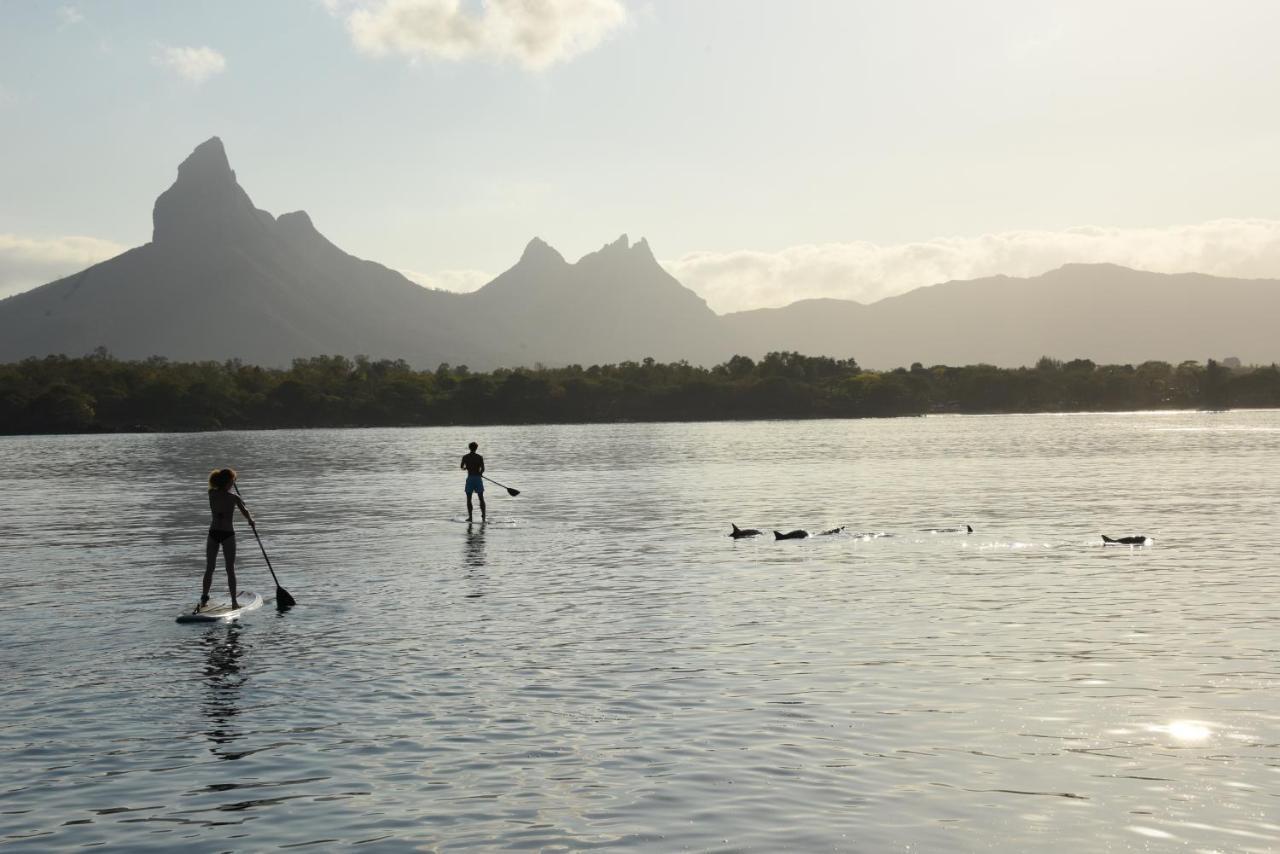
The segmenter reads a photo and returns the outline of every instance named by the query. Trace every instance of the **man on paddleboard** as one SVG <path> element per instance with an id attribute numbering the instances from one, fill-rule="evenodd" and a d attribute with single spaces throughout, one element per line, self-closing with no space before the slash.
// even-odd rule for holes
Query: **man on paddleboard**
<path id="1" fill-rule="evenodd" d="M 468 474 L 466 479 L 465 488 L 468 515 L 467 519 L 470 523 L 473 518 L 472 492 L 478 494 L 481 513 L 483 522 L 486 516 L 486 508 L 484 496 L 484 482 L 482 476 L 485 469 L 484 458 L 476 452 L 479 444 L 472 441 L 469 445 L 469 453 L 462 458 L 460 468 L 467 470 Z"/>

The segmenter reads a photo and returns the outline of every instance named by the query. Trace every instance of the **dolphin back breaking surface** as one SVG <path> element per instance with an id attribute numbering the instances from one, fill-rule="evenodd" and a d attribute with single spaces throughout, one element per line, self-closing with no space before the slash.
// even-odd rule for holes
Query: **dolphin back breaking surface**
<path id="1" fill-rule="evenodd" d="M 1146 545 L 1153 542 L 1151 537 L 1144 535 L 1140 535 L 1126 536 L 1118 538 L 1111 538 L 1105 535 L 1101 535 L 1104 545 L 1110 544 L 1133 545 Z"/>

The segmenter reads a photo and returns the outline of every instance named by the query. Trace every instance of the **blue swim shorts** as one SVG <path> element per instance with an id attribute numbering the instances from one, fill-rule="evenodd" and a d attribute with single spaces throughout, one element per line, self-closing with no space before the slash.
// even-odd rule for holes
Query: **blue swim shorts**
<path id="1" fill-rule="evenodd" d="M 466 494 L 470 495 L 474 492 L 483 494 L 484 490 L 484 482 L 481 476 L 477 475 L 468 475 L 466 479 L 465 490 Z"/>

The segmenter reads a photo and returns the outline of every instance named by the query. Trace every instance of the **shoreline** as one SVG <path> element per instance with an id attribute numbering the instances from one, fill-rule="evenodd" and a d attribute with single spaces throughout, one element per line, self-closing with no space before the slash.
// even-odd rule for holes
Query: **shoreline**
<path id="1" fill-rule="evenodd" d="M 897 420 L 920 418 L 995 418 L 1025 416 L 1110 416 L 1217 414 L 1240 412 L 1280 412 L 1277 406 L 1240 407 L 1226 409 L 1166 408 L 1107 409 L 947 412 L 895 415 L 839 416 L 809 416 L 677 419 L 630 419 L 569 421 L 565 420 L 383 424 L 235 426 L 180 429 L 106 429 L 70 431 L 20 432 L 0 432 L 0 439 L 10 438 L 63 436 L 193 435 L 242 432 L 247 433 L 295 431 L 313 432 L 367 430 L 406 430 L 448 428 L 460 429 L 547 426 L 641 425 L 742 424 L 759 423 Z"/>

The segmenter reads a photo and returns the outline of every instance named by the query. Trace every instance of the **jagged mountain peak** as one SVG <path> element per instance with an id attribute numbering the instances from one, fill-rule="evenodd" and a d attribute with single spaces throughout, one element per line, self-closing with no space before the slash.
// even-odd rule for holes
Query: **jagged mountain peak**
<path id="1" fill-rule="evenodd" d="M 624 233 L 611 243 L 605 244 L 598 252 L 592 254 L 619 254 L 627 251 L 630 246 L 628 235 Z"/>
<path id="2" fill-rule="evenodd" d="M 221 140 L 216 135 L 197 146 L 179 166 L 177 179 L 156 201 L 153 211 L 153 244 L 203 244 L 260 227 L 263 223 L 274 221 L 270 215 L 255 208 L 250 198 L 237 182 Z"/>
<path id="3" fill-rule="evenodd" d="M 535 236 L 526 246 L 520 258 L 519 264 L 541 263 L 562 264 L 566 263 L 562 255 L 555 249 L 540 238 Z"/>
<path id="4" fill-rule="evenodd" d="M 646 237 L 641 237 L 641 239 L 631 246 L 631 252 L 639 258 L 649 260 L 656 260 L 648 243 Z"/>
<path id="5" fill-rule="evenodd" d="M 292 235 L 302 235 L 319 234 L 309 214 L 305 211 L 301 210 L 282 214 L 275 220 L 285 233 Z"/>
<path id="6" fill-rule="evenodd" d="M 666 272 L 657 261 L 647 240 L 643 238 L 632 244 L 624 233 L 615 241 L 605 244 L 601 249 L 584 256 L 574 265 L 600 272 L 609 271 L 616 273 L 627 271 L 634 274 L 648 274 L 656 270 L 661 272 L 665 277 Z"/>
<path id="7" fill-rule="evenodd" d="M 282 214 L 278 217 L 277 222 L 283 225 L 286 223 L 298 228 L 306 228 L 315 229 L 314 224 L 309 214 L 303 210 L 299 210 Z"/>
<path id="8" fill-rule="evenodd" d="M 197 146 L 179 166 L 179 180 L 209 177 L 229 177 L 233 182 L 236 176 L 231 169 L 224 145 L 219 137 L 214 136 Z"/>

